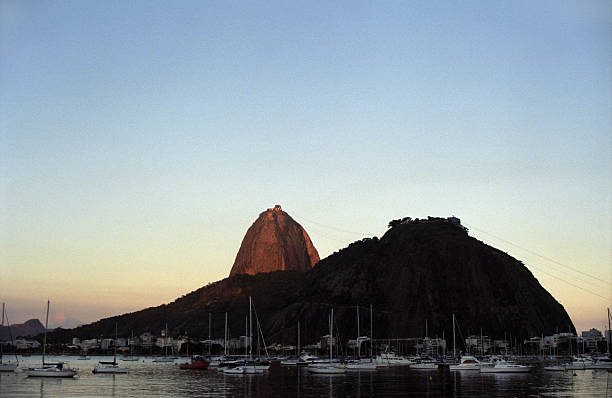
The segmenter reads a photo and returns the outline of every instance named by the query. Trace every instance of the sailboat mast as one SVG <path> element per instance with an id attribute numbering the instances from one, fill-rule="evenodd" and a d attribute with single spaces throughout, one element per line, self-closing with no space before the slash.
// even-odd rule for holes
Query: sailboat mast
<path id="1" fill-rule="evenodd" d="M 42 362 L 43 367 L 44 367 L 45 361 L 46 348 L 47 330 L 48 326 L 48 322 L 49 310 L 50 302 L 48 299 L 47 307 L 46 318 L 44 335 L 43 342 Z"/>
<path id="2" fill-rule="evenodd" d="M 117 324 L 116 322 L 115 328 L 115 332 L 114 349 L 114 361 L 113 361 L 116 365 L 117 361 L 116 359 L 117 345 L 117 341 L 118 335 L 117 328 Z"/>
<path id="3" fill-rule="evenodd" d="M 168 333 L 168 327 L 166 322 L 165 329 L 165 335 L 164 342 L 165 352 L 165 356 L 167 356 L 167 351 Z"/>
<path id="4" fill-rule="evenodd" d="M 248 320 L 249 322 L 248 317 L 245 316 L 245 359 L 248 355 L 248 329 L 249 325 Z"/>
<path id="5" fill-rule="evenodd" d="M 456 358 L 456 349 L 455 332 L 455 315 L 453 312 L 452 316 L 453 322 L 453 358 Z"/>
<path id="6" fill-rule="evenodd" d="M 370 324 L 371 328 L 370 335 L 370 362 L 372 362 L 373 356 L 373 330 L 372 311 L 372 305 L 370 305 Z"/>
<path id="7" fill-rule="evenodd" d="M 356 307 L 357 311 L 357 340 L 356 340 L 358 347 L 358 358 L 360 358 L 360 344 L 359 337 L 360 333 L 359 316 L 359 306 Z"/>
<path id="8" fill-rule="evenodd" d="M 608 343 L 608 356 L 612 356 L 612 354 L 610 354 L 610 339 L 612 339 L 612 330 L 610 330 L 610 317 L 611 319 L 610 312 L 610 308 L 608 308 L 608 334 L 606 334 L 606 343 Z"/>
<path id="9" fill-rule="evenodd" d="M 333 308 L 331 309 L 330 322 L 329 324 L 330 328 L 330 365 L 332 361 L 333 349 Z"/>
<path id="10" fill-rule="evenodd" d="M 297 355 L 299 358 L 300 354 L 300 322 L 298 320 L 298 332 L 297 349 Z"/>
<path id="11" fill-rule="evenodd" d="M 209 332 L 208 337 L 209 345 L 208 343 L 209 353 L 209 357 L 211 353 L 211 314 L 209 311 Z"/>
<path id="12" fill-rule="evenodd" d="M 225 322 L 224 347 L 224 355 L 228 356 L 227 343 L 227 334 L 228 316 L 226 311 L 225 316 Z"/>
<path id="13" fill-rule="evenodd" d="M 4 326 L 5 310 L 5 303 L 3 303 L 2 306 L 2 319 L 1 324 L 2 328 Z M 0 365 L 2 362 L 2 358 L 3 354 L 2 343 L 0 343 Z"/>
<path id="14" fill-rule="evenodd" d="M 250 295 L 249 297 L 249 338 L 247 338 L 247 343 L 250 347 L 249 352 L 249 358 L 252 359 L 252 299 Z"/>

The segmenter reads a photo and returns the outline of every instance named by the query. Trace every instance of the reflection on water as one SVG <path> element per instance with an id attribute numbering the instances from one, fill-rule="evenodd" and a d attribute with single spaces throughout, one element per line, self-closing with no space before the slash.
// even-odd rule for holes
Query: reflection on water
<path id="1" fill-rule="evenodd" d="M 131 369 L 128 375 L 93 375 L 92 371 L 99 358 L 93 358 L 88 361 L 79 361 L 80 377 L 73 379 L 29 379 L 22 373 L 0 374 L 0 397 L 37 396 L 43 397 L 122 396 L 154 396 L 165 397 L 188 396 L 217 397 L 248 397 L 293 396 L 300 398 L 317 397 L 367 397 L 397 395 L 406 395 L 428 397 L 485 397 L 532 396 L 551 397 L 580 395 L 586 397 L 605 396 L 607 382 L 610 389 L 607 394 L 612 397 L 612 376 L 604 371 L 590 371 L 562 372 L 547 372 L 537 369 L 530 374 L 482 374 L 471 371 L 454 372 L 444 371 L 416 371 L 403 368 L 386 368 L 374 371 L 348 372 L 344 375 L 318 375 L 309 373 L 303 368 L 285 368 L 275 365 L 264 375 L 229 375 L 217 372 L 214 368 L 203 371 L 180 370 L 177 365 L 170 363 L 132 362 L 125 365 Z M 29 365 L 26 360 L 20 367 L 24 368 Z"/>

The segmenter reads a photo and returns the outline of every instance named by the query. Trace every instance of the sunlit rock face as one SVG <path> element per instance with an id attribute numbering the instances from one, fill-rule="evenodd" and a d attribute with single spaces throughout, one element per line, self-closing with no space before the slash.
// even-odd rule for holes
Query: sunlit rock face
<path id="1" fill-rule="evenodd" d="M 281 270 L 291 270 L 305 272 L 312 268 L 320 259 L 317 251 L 304 228 L 289 216 L 280 206 L 276 206 L 261 213 L 257 219 L 248 230 L 243 240 L 231 270 L 230 276 L 241 274 L 256 274 L 262 272 L 269 272 Z"/>

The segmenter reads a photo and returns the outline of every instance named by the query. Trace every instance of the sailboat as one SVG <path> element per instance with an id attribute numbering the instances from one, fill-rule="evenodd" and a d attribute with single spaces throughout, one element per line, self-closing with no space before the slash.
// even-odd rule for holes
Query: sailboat
<path id="1" fill-rule="evenodd" d="M 249 332 L 250 338 L 246 340 L 249 342 L 249 358 L 246 363 L 245 369 L 245 373 L 250 374 L 261 374 L 265 371 L 269 369 L 270 363 L 266 360 L 262 361 L 259 357 L 259 334 L 261 329 L 260 327 L 258 317 L 257 320 L 256 325 L 258 340 L 257 346 L 258 348 L 258 358 L 254 360 L 252 350 L 253 346 L 252 325 L 252 313 L 253 305 L 251 295 L 249 298 Z"/>
<path id="2" fill-rule="evenodd" d="M 95 374 L 101 373 L 104 374 L 126 374 L 129 372 L 128 368 L 118 366 L 117 361 L 116 355 L 117 349 L 117 322 L 115 328 L 115 337 L 114 352 L 113 363 L 109 365 L 101 366 L 99 365 L 94 368 L 92 372 Z"/>
<path id="3" fill-rule="evenodd" d="M 239 366 L 231 367 L 231 366 L 223 368 L 223 373 L 228 374 L 263 374 L 265 370 L 269 370 L 269 362 L 265 361 L 261 361 L 258 359 L 254 359 L 252 353 L 252 312 L 253 306 L 251 297 L 249 297 L 249 315 L 245 332 L 247 338 L 245 348 L 249 358 L 244 363 Z M 258 321 L 257 323 L 258 334 L 260 329 Z"/>
<path id="4" fill-rule="evenodd" d="M 312 373 L 319 374 L 344 374 L 346 371 L 346 369 L 342 367 L 338 367 L 334 366 L 332 361 L 333 355 L 333 309 L 332 307 L 329 322 L 330 333 L 329 335 L 330 339 L 329 356 L 329 363 L 313 363 L 308 366 L 308 371 Z"/>
<path id="5" fill-rule="evenodd" d="M 45 363 L 46 345 L 46 341 L 48 325 L 48 321 L 50 301 L 48 299 L 44 336 L 43 341 L 42 362 L 42 366 L 38 368 L 30 368 L 26 371 L 27 377 L 64 377 L 69 378 L 78 375 L 78 369 L 74 368 L 70 368 L 67 364 L 60 362 L 53 364 Z"/>
<path id="6" fill-rule="evenodd" d="M 357 360 L 346 363 L 344 367 L 348 370 L 376 370 L 377 366 L 376 362 L 373 361 L 372 354 L 372 350 L 370 347 L 370 352 L 370 358 L 365 360 L 361 360 L 361 341 L 366 339 L 359 336 L 359 306 L 357 306 L 357 335 L 358 353 Z M 372 315 L 370 317 L 371 323 L 370 339 L 371 341 L 372 329 Z M 372 310 L 372 307 L 370 307 L 370 315 Z M 371 343 L 372 348 L 372 340 Z"/>
<path id="7" fill-rule="evenodd" d="M 167 354 L 167 349 L 168 345 L 167 344 L 168 329 L 167 322 L 165 326 L 164 343 L 164 347 L 165 351 L 164 356 L 160 357 L 156 357 L 152 362 L 159 363 L 165 363 L 174 362 L 175 357 L 168 357 Z"/>
<path id="8" fill-rule="evenodd" d="M 300 324 L 298 321 L 297 326 L 297 356 L 292 358 L 290 358 L 280 361 L 280 365 L 283 366 L 297 366 L 300 359 L 299 354 L 300 356 Z"/>
<path id="9" fill-rule="evenodd" d="M 3 360 L 3 354 L 2 343 L 0 343 L 0 372 L 14 372 L 19 365 L 18 361 L 17 356 L 15 353 L 15 357 L 17 361 L 16 363 L 8 362 L 10 363 L 4 363 Z M 2 312 L 2 321 L 1 325 L 4 326 L 5 310 L 5 303 L 3 303 Z M 9 331 L 9 337 L 12 339 L 10 331 L 10 325 L 8 322 L 8 316 L 7 319 L 7 323 Z"/>
<path id="10" fill-rule="evenodd" d="M 132 334 L 130 344 L 130 352 L 129 356 L 125 356 L 120 359 L 122 361 L 139 361 L 139 357 L 133 355 L 134 335 L 132 330 Z"/>

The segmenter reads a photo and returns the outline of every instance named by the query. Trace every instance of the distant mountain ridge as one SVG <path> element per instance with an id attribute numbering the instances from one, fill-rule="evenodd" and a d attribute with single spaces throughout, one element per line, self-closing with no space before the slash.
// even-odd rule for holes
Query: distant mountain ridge
<path id="1" fill-rule="evenodd" d="M 392 221 L 389 229 L 382 238 L 368 238 L 358 241 L 320 261 L 309 272 L 283 271 L 258 273 L 254 275 L 238 274 L 198 289 L 169 304 L 111 318 L 70 330 L 59 330 L 53 333 L 56 339 L 75 337 L 87 338 L 113 334 L 116 321 L 121 335 L 162 330 L 166 321 L 173 335 L 182 334 L 203 337 L 208 335 L 208 313 L 213 315 L 213 337 L 223 336 L 223 315 L 229 313 L 229 327 L 233 337 L 244 331 L 244 321 L 248 308 L 248 297 L 252 295 L 267 342 L 295 343 L 297 321 L 302 324 L 302 343 L 315 342 L 328 330 L 327 317 L 331 306 L 335 309 L 338 330 L 342 338 L 355 338 L 356 306 L 361 306 L 363 331 L 370 327 L 367 309 L 371 303 L 374 309 L 374 338 L 424 337 L 426 320 L 430 337 L 452 336 L 452 315 L 455 314 L 463 335 L 482 332 L 494 338 L 502 338 L 507 334 L 519 339 L 553 333 L 557 330 L 575 330 L 567 312 L 540 284 L 522 263 L 505 253 L 471 237 L 456 217 L 421 220 L 402 219 Z"/>
<path id="2" fill-rule="evenodd" d="M 21 324 L 10 325 L 10 333 L 14 339 L 20 336 L 25 337 L 29 337 L 38 335 L 44 332 L 45 329 L 43 324 L 37 319 L 31 319 Z M 0 340 L 9 340 L 9 327 L 5 325 L 6 326 L 0 326 Z"/>

